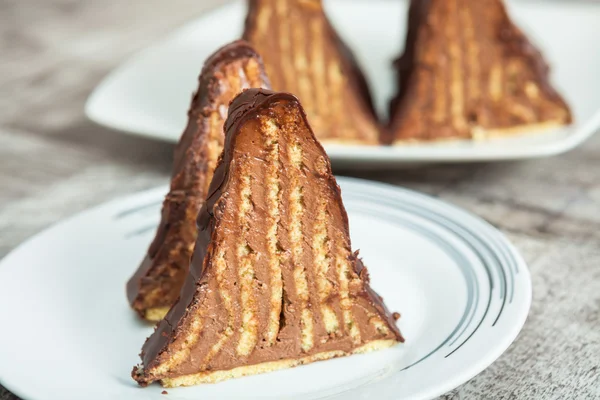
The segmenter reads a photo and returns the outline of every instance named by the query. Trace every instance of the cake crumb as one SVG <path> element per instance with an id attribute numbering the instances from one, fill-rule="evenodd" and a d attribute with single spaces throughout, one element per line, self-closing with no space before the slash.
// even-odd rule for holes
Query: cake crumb
<path id="1" fill-rule="evenodd" d="M 161 394 L 166 395 L 169 393 L 165 390 L 164 389 L 161 393 Z"/>
<path id="2" fill-rule="evenodd" d="M 392 315 L 394 319 L 395 321 L 396 319 L 396 321 L 400 319 L 401 315 L 400 313 L 396 312 L 395 311 Z"/>

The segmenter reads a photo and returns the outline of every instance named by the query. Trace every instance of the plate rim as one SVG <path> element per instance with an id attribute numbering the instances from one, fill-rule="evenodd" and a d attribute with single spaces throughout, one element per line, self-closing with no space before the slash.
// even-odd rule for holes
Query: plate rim
<path id="1" fill-rule="evenodd" d="M 428 391 L 423 391 L 420 396 L 429 398 L 443 394 L 461 385 L 480 373 L 500 357 L 515 340 L 525 324 L 530 310 L 532 298 L 532 285 L 530 272 L 525 261 L 517 249 L 503 233 L 483 219 L 467 210 L 435 197 L 409 189 L 379 182 L 347 177 L 336 177 L 341 184 L 348 187 L 355 186 L 355 190 L 376 189 L 399 194 L 417 199 L 423 199 L 443 209 L 448 209 L 467 216 L 496 235 L 508 248 L 512 257 L 522 265 L 521 283 L 525 285 L 522 289 L 526 289 L 524 301 L 520 305 L 517 317 L 513 317 L 509 332 L 503 335 L 499 346 L 498 343 L 478 362 L 461 369 L 461 374 L 453 379 L 449 379 L 444 383 L 434 386 Z M 19 256 L 20 252 L 25 251 L 32 241 L 43 240 L 43 236 L 48 234 L 61 226 L 70 224 L 76 220 L 104 209 L 110 209 L 121 203 L 125 204 L 137 197 L 148 197 L 152 193 L 164 193 L 167 189 L 166 184 L 153 188 L 123 196 L 101 203 L 79 212 L 55 223 L 33 235 L 15 248 L 0 260 L 0 275 L 5 267 L 11 264 L 11 258 Z M 30 393 L 22 387 L 11 385 L 10 381 L 1 383 L 9 390 L 20 397 L 38 400 L 52 397 L 43 396 L 29 397 Z"/>

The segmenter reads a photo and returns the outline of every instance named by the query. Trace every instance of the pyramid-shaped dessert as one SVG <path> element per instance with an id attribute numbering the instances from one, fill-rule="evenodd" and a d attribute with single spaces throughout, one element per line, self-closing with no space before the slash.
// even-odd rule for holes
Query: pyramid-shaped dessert
<path id="1" fill-rule="evenodd" d="M 205 199 L 218 157 L 221 153 L 224 139 L 223 127 L 230 101 L 245 88 L 269 86 L 261 59 L 247 42 L 237 41 L 220 49 L 207 60 L 199 78 L 199 86 L 188 113 L 189 118 L 187 126 L 176 148 L 170 191 L 164 201 L 161 221 L 154 239 L 143 262 L 127 284 L 127 296 L 132 307 L 144 318 L 155 321 L 161 320 L 177 298 L 188 270 L 197 234 L 196 219 L 199 210 Z"/>
<path id="2" fill-rule="evenodd" d="M 321 0 L 249 0 L 248 4 L 249 8 L 243 37 L 250 42 L 262 56 L 274 90 L 294 93 L 302 102 L 318 140 L 324 143 L 359 144 L 377 144 L 380 139 L 380 128 L 372 105 L 367 83 L 351 51 L 342 41 L 326 17 Z"/>
<path id="3" fill-rule="evenodd" d="M 397 63 L 400 91 L 392 103 L 391 131 L 395 144 L 416 141 L 455 139 L 483 139 L 487 137 L 560 126 L 571 122 L 570 110 L 565 102 L 549 83 L 549 69 L 541 54 L 528 40 L 521 30 L 511 22 L 502 0 L 413 0 L 410 5 L 407 36 L 404 53 Z"/>
<path id="4" fill-rule="evenodd" d="M 299 101 L 291 94 L 250 89 L 238 96 L 231 104 L 226 125 L 226 143 L 210 187 L 209 196 L 198 216 L 199 234 L 191 266 L 179 299 L 143 346 L 142 355 L 143 366 L 134 367 L 133 376 L 142 386 L 157 380 L 167 387 L 209 383 L 392 346 L 403 339 L 379 296 L 370 289 L 367 271 L 351 248 L 347 217 L 328 157 L 314 136 Z"/>

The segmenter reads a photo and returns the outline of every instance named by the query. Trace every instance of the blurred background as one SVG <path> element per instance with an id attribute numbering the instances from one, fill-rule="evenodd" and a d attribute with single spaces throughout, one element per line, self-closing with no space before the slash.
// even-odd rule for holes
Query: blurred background
<path id="1" fill-rule="evenodd" d="M 84 101 L 104 76 L 135 52 L 148 46 L 185 22 L 220 4 L 222 0 L 119 1 L 115 0 L 0 0 L 0 258 L 28 237 L 55 222 L 104 201 L 167 183 L 171 168 L 173 145 L 123 134 L 95 125 L 84 117 Z M 356 171 L 334 170 L 338 174 L 392 183 L 427 193 L 463 207 L 487 220 L 507 234 L 523 254 L 533 275 L 534 300 L 529 318 L 519 338 L 496 363 L 465 385 L 443 398 L 489 398 L 485 393 L 494 393 L 494 398 L 589 398 L 599 384 L 600 338 L 600 135 L 596 135 L 575 150 L 550 158 L 508 162 L 414 166 L 393 170 Z M 0 387 L 0 400 L 12 400 L 16 398 Z"/>

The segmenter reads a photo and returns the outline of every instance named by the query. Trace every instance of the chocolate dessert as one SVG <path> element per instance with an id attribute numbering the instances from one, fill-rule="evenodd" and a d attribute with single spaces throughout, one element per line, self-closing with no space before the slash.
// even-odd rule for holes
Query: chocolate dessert
<path id="1" fill-rule="evenodd" d="M 403 340 L 391 314 L 386 310 L 380 297 L 370 289 L 367 270 L 351 248 L 347 217 L 328 157 L 312 132 L 298 99 L 290 94 L 250 88 L 231 103 L 226 124 L 226 142 L 209 190 L 209 195 L 198 216 L 199 233 L 191 266 L 179 299 L 143 346 L 142 365 L 134 368 L 132 375 L 142 387 L 157 380 L 166 387 L 208 383 L 295 366 L 321 360 L 389 347 Z"/>
<path id="2" fill-rule="evenodd" d="M 367 83 L 351 51 L 342 41 L 326 17 L 321 0 L 248 0 L 249 9 L 243 38 L 250 42 L 262 56 L 274 90 L 291 92 L 298 96 L 305 108 L 309 119 L 318 139 L 323 143 L 362 144 L 378 144 L 380 137 L 380 130 L 375 112 L 372 105 Z"/>
<path id="3" fill-rule="evenodd" d="M 199 86 L 188 113 L 188 124 L 176 148 L 170 190 L 163 204 L 161 221 L 154 239 L 143 262 L 127 284 L 127 296 L 132 307 L 144 318 L 154 321 L 161 320 L 178 297 L 187 273 L 197 234 L 196 217 L 205 199 L 215 166 L 223 145 L 223 127 L 230 101 L 245 88 L 269 86 L 261 59 L 247 42 L 237 41 L 220 49 L 207 60 L 199 78 Z"/>
<path id="4" fill-rule="evenodd" d="M 404 54 L 397 62 L 400 91 L 392 103 L 391 132 L 395 144 L 417 141 L 453 139 L 483 139 L 487 137 L 560 126 L 571 122 L 571 114 L 565 102 L 549 83 L 549 69 L 541 54 L 528 40 L 521 30 L 512 23 L 501 0 L 412 0 L 410 6 L 407 35 Z"/>

